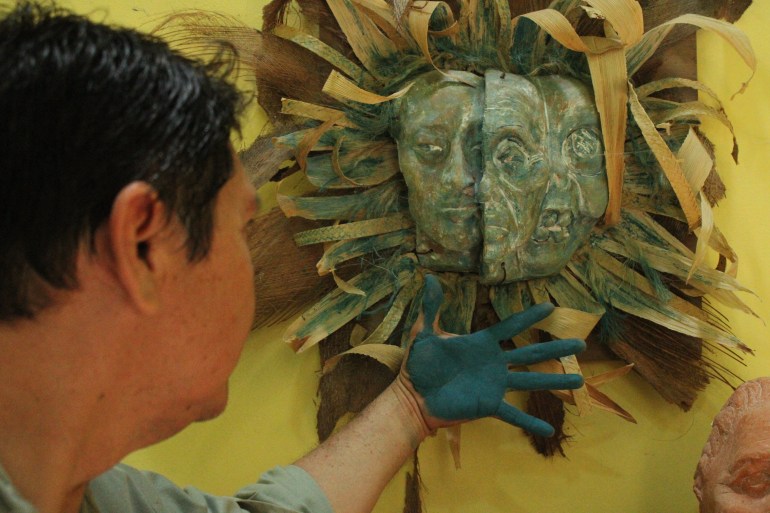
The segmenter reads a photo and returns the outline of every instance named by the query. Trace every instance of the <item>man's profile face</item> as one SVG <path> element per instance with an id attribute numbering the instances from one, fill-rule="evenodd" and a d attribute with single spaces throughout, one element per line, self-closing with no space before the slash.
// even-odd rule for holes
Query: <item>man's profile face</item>
<path id="1" fill-rule="evenodd" d="M 166 373 L 157 389 L 164 390 L 168 401 L 174 405 L 167 414 L 170 422 L 189 422 L 211 418 L 221 413 L 227 402 L 227 384 L 237 362 L 251 327 L 254 309 L 253 268 L 245 229 L 257 209 L 256 191 L 248 181 L 238 158 L 234 156 L 235 162 L 234 173 L 217 194 L 213 216 L 213 230 L 210 251 L 202 261 L 188 262 L 183 244 L 179 245 L 179 253 L 172 256 L 175 260 L 174 272 L 167 276 L 162 299 L 170 318 L 164 320 L 163 339 L 155 354 L 148 358 L 167 360 L 161 363 Z M 184 229 L 180 226 L 174 229 L 181 233 L 180 242 L 184 239 Z"/>

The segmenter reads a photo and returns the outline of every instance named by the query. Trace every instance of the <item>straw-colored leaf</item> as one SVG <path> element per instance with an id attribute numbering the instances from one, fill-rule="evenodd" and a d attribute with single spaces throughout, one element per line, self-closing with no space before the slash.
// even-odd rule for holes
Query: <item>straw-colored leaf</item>
<path id="1" fill-rule="evenodd" d="M 367 338 L 361 341 L 361 344 L 382 344 L 386 342 L 397 326 L 401 319 L 406 308 L 422 287 L 423 283 L 423 279 L 421 274 L 415 274 L 414 279 L 405 284 L 399 291 L 393 303 L 382 321 L 372 332 Z"/>
<path id="2" fill-rule="evenodd" d="M 365 76 L 365 71 L 342 54 L 319 39 L 307 33 L 286 25 L 277 25 L 271 32 L 277 36 L 291 41 L 319 56 L 331 64 L 352 79 L 357 80 L 362 80 Z"/>
<path id="3" fill-rule="evenodd" d="M 504 71 L 509 72 L 511 67 L 509 63 L 512 43 L 513 27 L 509 21 L 511 17 L 510 5 L 508 0 L 494 0 L 494 6 L 496 17 L 499 20 L 497 50 L 500 63 Z"/>
<path id="4" fill-rule="evenodd" d="M 515 26 L 520 18 L 527 18 L 535 23 L 563 46 L 574 51 L 586 53 L 589 49 L 574 28 L 568 19 L 559 11 L 552 9 L 543 9 L 518 16 L 512 20 L 512 25 Z"/>
<path id="5" fill-rule="evenodd" d="M 623 50 L 619 48 L 596 54 L 588 53 L 588 61 L 592 79 L 597 109 L 600 116 L 605 155 L 605 165 L 608 183 L 608 204 L 604 220 L 607 225 L 612 226 L 620 220 L 624 166 L 625 166 L 624 153 L 626 130 L 627 99 L 625 58 Z"/>
<path id="6" fill-rule="evenodd" d="M 619 237 L 620 242 L 606 239 L 597 242 L 596 246 L 615 254 L 640 262 L 645 262 L 656 270 L 674 275 L 682 279 L 686 280 L 692 268 L 693 258 L 683 255 L 640 240 Z M 699 266 L 691 273 L 694 280 L 690 285 L 697 288 L 707 287 L 735 291 L 748 292 L 748 289 L 739 283 L 732 277 L 722 272 L 704 267 Z"/>
<path id="7" fill-rule="evenodd" d="M 585 382 L 595 387 L 599 387 L 607 383 L 620 378 L 626 375 L 634 368 L 634 364 L 632 363 L 603 373 L 585 378 Z"/>
<path id="8" fill-rule="evenodd" d="M 395 11 L 392 6 L 383 0 L 353 0 L 360 9 L 362 13 L 365 13 L 390 40 L 398 50 L 403 50 L 413 45 L 413 44 L 406 35 L 402 27 L 401 18 L 398 18 Z"/>
<path id="9" fill-rule="evenodd" d="M 641 6 L 637 0 L 585 0 L 586 4 L 590 5 L 601 14 L 602 18 L 609 22 L 612 28 L 617 34 L 620 40 L 625 45 L 633 45 L 640 41 L 644 31 L 643 11 Z"/>
<path id="10" fill-rule="evenodd" d="M 341 183 L 346 183 L 351 186 L 356 187 L 363 187 L 365 184 L 359 182 L 345 175 L 345 174 L 340 163 L 340 150 L 344 141 L 344 137 L 337 140 L 330 156 L 331 160 L 332 169 L 337 177 L 339 178 Z"/>
<path id="11" fill-rule="evenodd" d="M 374 219 L 352 222 L 338 225 L 319 228 L 296 233 L 294 239 L 297 245 L 302 246 L 313 244 L 366 237 L 397 231 L 413 226 L 413 220 L 406 214 L 399 213 L 390 216 Z"/>
<path id="12" fill-rule="evenodd" d="M 331 273 L 335 282 L 339 289 L 340 289 L 346 293 L 351 294 L 362 296 L 366 296 L 366 293 L 362 290 L 352 285 L 348 282 L 336 274 L 335 270 L 331 270 Z"/>
<path id="13" fill-rule="evenodd" d="M 342 147 L 338 137 L 332 149 L 334 153 L 326 153 L 315 155 L 306 159 L 305 175 L 310 183 L 321 190 L 334 189 L 347 189 L 374 186 L 385 182 L 398 174 L 400 170 L 399 166 L 397 148 L 393 142 L 388 140 L 377 140 L 357 143 L 352 141 L 349 147 Z M 347 146 L 347 139 L 343 142 Z"/>
<path id="14" fill-rule="evenodd" d="M 629 75 L 633 75 L 655 52 L 673 27 L 678 24 L 690 24 L 702 29 L 713 31 L 726 40 L 736 51 L 752 72 L 752 78 L 756 68 L 756 58 L 750 40 L 739 28 L 728 22 L 705 16 L 694 14 L 684 14 L 660 25 L 645 33 L 641 41 L 628 50 Z M 742 85 L 739 93 L 743 91 L 751 77 Z"/>
<path id="15" fill-rule="evenodd" d="M 599 305 L 583 285 L 578 282 L 574 277 L 563 269 L 560 274 L 547 279 L 546 283 L 546 287 L 549 294 L 556 302 L 560 306 L 580 310 L 601 317 L 605 311 L 603 307 Z"/>
<path id="16" fill-rule="evenodd" d="M 669 247 L 674 249 L 681 254 L 692 258 L 693 252 L 686 245 L 653 219 L 650 215 L 640 211 L 630 210 L 624 210 L 624 219 L 634 224 L 637 229 L 641 229 L 645 233 L 660 247 Z M 634 236 L 636 241 L 641 237 Z"/>
<path id="17" fill-rule="evenodd" d="M 605 394 L 597 389 L 593 384 L 587 382 L 586 385 L 591 401 L 591 405 L 602 410 L 616 415 L 629 422 L 636 424 L 637 422 L 635 418 L 626 410 Z"/>
<path id="18" fill-rule="evenodd" d="M 281 112 L 284 114 L 299 116 L 321 121 L 328 121 L 333 120 L 337 125 L 354 129 L 357 125 L 349 120 L 341 111 L 327 107 L 317 105 L 297 100 L 284 98 L 281 100 L 282 106 Z"/>
<path id="19" fill-rule="evenodd" d="M 586 339 L 602 316 L 570 308 L 562 307 L 557 307 L 547 318 L 535 324 L 533 327 L 548 332 L 557 339 L 570 338 L 575 338 Z"/>
<path id="20" fill-rule="evenodd" d="M 701 209 L 701 227 L 696 231 L 697 239 L 695 255 L 692 266 L 685 281 L 688 284 L 693 274 L 704 262 L 709 245 L 708 242 L 713 234 L 714 224 L 714 219 L 713 210 L 705 194 L 700 193 Z"/>
<path id="21" fill-rule="evenodd" d="M 350 280 L 350 285 L 365 292 L 364 296 L 349 294 L 337 287 L 291 323 L 284 333 L 283 338 L 296 352 L 301 352 L 316 344 L 392 292 L 395 287 L 403 285 L 415 273 L 415 259 L 410 255 L 400 257 L 387 265 L 369 268 Z"/>
<path id="22" fill-rule="evenodd" d="M 327 359 L 324 363 L 322 373 L 327 374 L 333 370 L 342 358 L 351 355 L 360 355 L 372 358 L 384 365 L 394 373 L 400 369 L 404 356 L 404 350 L 398 346 L 383 344 L 370 344 L 368 345 L 354 347 L 342 353 Z"/>
<path id="23" fill-rule="evenodd" d="M 682 169 L 687 180 L 694 192 L 700 191 L 708 176 L 713 168 L 714 163 L 712 158 L 695 131 L 691 127 L 684 142 L 680 148 L 677 154 L 678 159 L 682 162 Z"/>
<path id="24" fill-rule="evenodd" d="M 699 81 L 678 77 L 669 77 L 645 83 L 636 88 L 637 97 L 642 101 L 649 96 L 658 92 L 673 88 L 687 88 L 702 92 L 706 94 L 710 97 L 717 103 L 720 109 L 722 104 L 715 91 L 705 84 Z"/>
<path id="25" fill-rule="evenodd" d="M 585 387 L 588 392 L 591 407 L 614 414 L 631 423 L 637 423 L 634 417 L 627 411 L 613 400 L 599 390 L 589 380 L 592 378 L 586 378 L 585 383 Z M 566 390 L 551 390 L 551 393 L 568 404 L 575 405 L 575 401 L 571 394 Z"/>
<path id="26" fill-rule="evenodd" d="M 371 254 L 375 254 L 380 251 L 399 246 L 409 246 L 414 247 L 414 241 L 415 239 L 413 230 L 400 230 L 381 235 L 350 240 L 344 240 L 331 245 L 326 249 L 323 256 L 316 265 L 318 274 L 322 276 L 329 273 L 333 269 L 341 263 L 351 259 Z"/>
<path id="27" fill-rule="evenodd" d="M 397 49 L 391 40 L 384 35 L 372 20 L 362 14 L 351 0 L 326 0 L 328 5 L 342 30 L 345 34 L 348 42 L 356 56 L 361 61 L 368 71 L 377 77 L 378 59 L 396 53 Z"/>
<path id="28" fill-rule="evenodd" d="M 445 2 L 431 1 L 415 2 L 407 12 L 407 24 L 410 35 L 416 42 L 421 52 L 431 66 L 436 67 L 433 61 L 430 50 L 429 41 L 429 28 L 431 19 L 436 9 L 441 8 L 451 15 L 451 11 Z M 455 21 L 450 18 L 451 22 Z"/>
<path id="29" fill-rule="evenodd" d="M 689 282 L 696 269 L 702 265 L 705 259 L 714 226 L 714 220 L 712 208 L 704 194 L 699 192 L 713 168 L 714 164 L 712 158 L 695 131 L 691 129 L 678 153 L 678 158 L 682 163 L 682 167 L 688 182 L 694 191 L 698 191 L 701 205 L 701 227 L 696 231 L 697 237 L 696 249 L 691 268 L 685 281 Z"/>
<path id="30" fill-rule="evenodd" d="M 613 294 L 608 299 L 615 308 L 658 324 L 674 331 L 742 350 L 747 350 L 746 346 L 733 335 L 709 323 L 707 315 L 696 306 L 676 296 L 665 303 L 656 298 L 653 288 L 645 278 L 622 264 L 600 249 L 591 249 L 589 263 L 593 265 L 598 265 L 609 271 L 605 276 L 612 284 Z M 583 280 L 589 280 L 581 269 L 573 264 L 568 264 L 570 270 Z"/>
<path id="31" fill-rule="evenodd" d="M 352 327 L 349 339 L 349 344 L 353 347 L 360 345 L 360 342 L 368 335 L 367 329 L 360 324 L 356 323 Z"/>
<path id="32" fill-rule="evenodd" d="M 696 228 L 700 222 L 699 206 L 693 192 L 677 159 L 659 133 L 647 113 L 642 107 L 630 82 L 628 87 L 631 112 L 645 139 L 669 181 L 676 195 L 685 214 L 690 229 Z"/>
<path id="33" fill-rule="evenodd" d="M 340 220 L 347 221 L 368 219 L 382 217 L 405 209 L 401 198 L 405 192 L 403 182 L 393 181 L 367 189 L 358 194 L 349 194 L 340 196 L 296 197 L 281 194 L 277 194 L 277 202 L 286 217 L 299 217 L 315 220 Z"/>
<path id="34" fill-rule="evenodd" d="M 655 125 L 669 124 L 678 121 L 690 122 L 697 119 L 711 118 L 718 121 L 728 128 L 735 139 L 734 130 L 732 124 L 724 111 L 710 106 L 700 101 L 686 102 L 669 108 L 656 110 L 650 109 L 649 105 L 655 101 L 648 100 L 644 102 L 650 118 Z"/>
<path id="35" fill-rule="evenodd" d="M 729 263 L 725 271 L 725 273 L 733 277 L 737 277 L 739 259 L 737 254 L 730 245 L 725 236 L 721 232 L 718 227 L 715 226 L 711 237 L 709 240 L 710 247 L 726 258 Z"/>
<path id="36" fill-rule="evenodd" d="M 300 130 L 272 138 L 272 143 L 276 146 L 294 149 L 296 154 L 298 146 L 307 135 L 318 127 Z M 337 137 L 330 137 L 336 132 L 344 132 L 346 130 L 338 126 L 330 129 L 321 137 L 311 149 L 311 151 L 320 151 L 331 150 L 333 147 L 333 142 Z"/>
<path id="37" fill-rule="evenodd" d="M 297 146 L 295 157 L 297 163 L 303 171 L 307 171 L 307 162 L 309 153 L 314 149 L 323 135 L 333 128 L 342 116 L 340 115 L 339 117 L 326 120 L 319 126 L 307 131 Z"/>
<path id="38" fill-rule="evenodd" d="M 332 70 L 323 87 L 323 92 L 336 99 L 345 101 L 346 100 L 371 105 L 383 103 L 400 97 L 407 93 L 412 84 L 410 84 L 398 91 L 388 96 L 379 95 L 363 89 L 351 81 L 335 70 Z"/>

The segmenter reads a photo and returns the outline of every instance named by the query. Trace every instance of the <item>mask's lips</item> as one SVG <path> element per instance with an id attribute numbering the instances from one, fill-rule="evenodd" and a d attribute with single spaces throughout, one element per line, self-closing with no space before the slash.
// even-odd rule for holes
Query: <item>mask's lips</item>
<path id="1" fill-rule="evenodd" d="M 532 242 L 541 244 L 550 242 L 553 243 L 560 243 L 566 240 L 570 237 L 570 230 L 573 220 L 572 211 L 566 210 L 546 209 L 541 215 L 536 228 L 531 237 Z"/>

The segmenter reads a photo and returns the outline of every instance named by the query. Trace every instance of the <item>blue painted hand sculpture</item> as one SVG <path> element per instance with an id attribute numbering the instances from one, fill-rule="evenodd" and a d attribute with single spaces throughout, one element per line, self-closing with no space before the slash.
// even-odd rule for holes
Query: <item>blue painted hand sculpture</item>
<path id="1" fill-rule="evenodd" d="M 406 371 L 413 386 L 423 399 L 428 415 L 443 421 L 460 421 L 492 416 L 540 436 L 551 436 L 554 432 L 552 425 L 521 411 L 503 400 L 507 390 L 575 389 L 583 385 L 582 377 L 575 374 L 557 374 L 511 371 L 508 367 L 530 364 L 577 353 L 586 348 L 583 340 L 569 339 L 540 343 L 508 351 L 501 350 L 500 341 L 508 339 L 549 315 L 554 307 L 548 303 L 537 305 L 485 329 L 468 335 L 452 335 L 438 329 L 438 312 L 443 300 L 443 292 L 436 276 L 428 275 L 426 279 L 423 301 L 423 323 L 410 348 L 406 364 Z"/>

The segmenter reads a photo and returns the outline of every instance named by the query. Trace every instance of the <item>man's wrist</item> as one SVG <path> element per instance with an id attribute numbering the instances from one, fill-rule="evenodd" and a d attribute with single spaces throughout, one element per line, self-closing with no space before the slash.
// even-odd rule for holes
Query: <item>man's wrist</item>
<path id="1" fill-rule="evenodd" d="M 424 409 L 411 384 L 403 375 L 399 374 L 390 386 L 387 391 L 393 393 L 403 413 L 404 422 L 414 433 L 416 441 L 414 445 L 415 449 L 426 437 L 435 435 L 437 429 L 431 423 L 424 413 Z"/>

